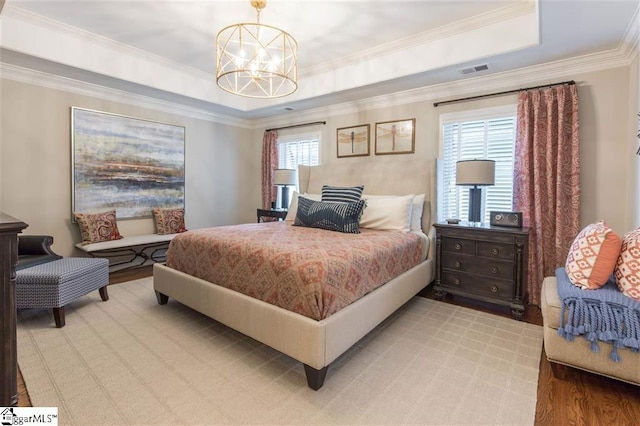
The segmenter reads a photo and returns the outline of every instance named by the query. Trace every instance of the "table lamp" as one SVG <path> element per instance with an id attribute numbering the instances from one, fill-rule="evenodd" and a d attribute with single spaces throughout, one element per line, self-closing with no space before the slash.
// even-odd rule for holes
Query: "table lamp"
<path id="1" fill-rule="evenodd" d="M 290 169 L 275 169 L 274 178 L 274 185 L 278 186 L 282 186 L 281 193 L 281 209 L 288 209 L 288 186 L 292 185 L 296 185 L 297 181 L 296 170 Z"/>
<path id="2" fill-rule="evenodd" d="M 466 185 L 471 186 L 469 193 L 469 222 L 481 222 L 481 207 L 482 191 L 479 186 L 495 185 L 495 161 L 491 160 L 465 160 L 456 162 L 456 185 Z"/>

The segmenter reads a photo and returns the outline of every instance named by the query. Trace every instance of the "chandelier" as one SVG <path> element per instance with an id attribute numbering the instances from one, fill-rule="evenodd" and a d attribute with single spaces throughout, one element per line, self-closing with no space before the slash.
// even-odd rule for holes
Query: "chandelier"
<path id="1" fill-rule="evenodd" d="M 286 96 L 294 92 L 297 88 L 297 43 L 291 35 L 275 27 L 260 23 L 260 11 L 266 7 L 266 0 L 251 0 L 251 5 L 257 10 L 257 23 L 241 23 L 228 26 L 219 31 L 216 38 L 217 56 L 217 65 L 216 80 L 219 87 L 229 93 L 252 98 L 274 98 Z"/>

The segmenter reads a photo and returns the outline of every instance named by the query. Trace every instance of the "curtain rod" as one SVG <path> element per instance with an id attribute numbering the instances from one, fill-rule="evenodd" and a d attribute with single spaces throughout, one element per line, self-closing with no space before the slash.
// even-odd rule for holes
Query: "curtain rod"
<path id="1" fill-rule="evenodd" d="M 320 124 L 325 125 L 327 121 L 316 121 L 318 122 L 313 122 L 300 124 L 285 126 L 276 128 L 266 129 L 266 131 L 280 130 L 285 129 L 301 127 L 315 125 Z"/>
<path id="2" fill-rule="evenodd" d="M 483 98 L 503 95 L 521 92 L 522 91 L 532 90 L 566 84 L 570 85 L 574 85 L 577 83 L 573 80 L 561 82 L 531 87 L 523 88 L 500 92 L 489 94 L 475 96 L 457 99 L 439 102 L 436 102 L 432 105 L 435 107 L 446 104 L 478 99 Z"/>

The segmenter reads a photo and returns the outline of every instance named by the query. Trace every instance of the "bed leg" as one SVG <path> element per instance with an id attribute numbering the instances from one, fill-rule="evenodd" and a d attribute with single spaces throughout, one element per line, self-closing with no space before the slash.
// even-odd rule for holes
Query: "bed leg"
<path id="1" fill-rule="evenodd" d="M 160 305 L 164 305 L 168 303 L 168 296 L 161 293 L 157 291 L 155 291 L 156 296 L 157 300 Z"/>
<path id="2" fill-rule="evenodd" d="M 323 386 L 326 375 L 328 369 L 328 365 L 319 370 L 313 368 L 306 364 L 303 364 L 304 366 L 306 376 L 308 385 L 311 389 L 316 390 L 320 389 Z"/>

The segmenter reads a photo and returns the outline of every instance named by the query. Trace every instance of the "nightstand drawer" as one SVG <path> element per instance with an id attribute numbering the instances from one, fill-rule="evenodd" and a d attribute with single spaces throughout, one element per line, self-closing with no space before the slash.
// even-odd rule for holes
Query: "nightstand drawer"
<path id="1" fill-rule="evenodd" d="M 488 261 L 478 262 L 477 258 L 463 255 L 450 255 L 442 259 L 442 267 L 449 270 L 480 274 L 486 276 L 507 279 L 513 279 L 514 267 L 513 262 L 505 261 Z"/>
<path id="2" fill-rule="evenodd" d="M 504 244 L 486 241 L 477 241 L 477 255 L 483 257 L 493 258 L 497 259 L 514 260 L 514 248 L 513 244 Z"/>
<path id="3" fill-rule="evenodd" d="M 434 290 L 437 299 L 441 299 L 448 293 L 482 301 L 510 308 L 513 316 L 520 321 L 523 317 L 525 289 L 527 288 L 528 228 L 494 227 L 480 223 L 475 225 L 439 223 L 434 225 L 436 232 L 436 274 Z"/>
<path id="4" fill-rule="evenodd" d="M 472 240 L 465 239 L 451 238 L 444 238 L 442 242 L 442 246 L 443 250 L 449 252 L 467 254 L 471 255 L 475 255 L 476 251 L 476 241 Z"/>
<path id="5" fill-rule="evenodd" d="M 446 288 L 454 289 L 468 293 L 504 300 L 510 300 L 513 296 L 513 287 L 511 283 L 484 277 L 468 275 L 463 273 L 459 273 L 443 271 L 441 284 Z"/>

